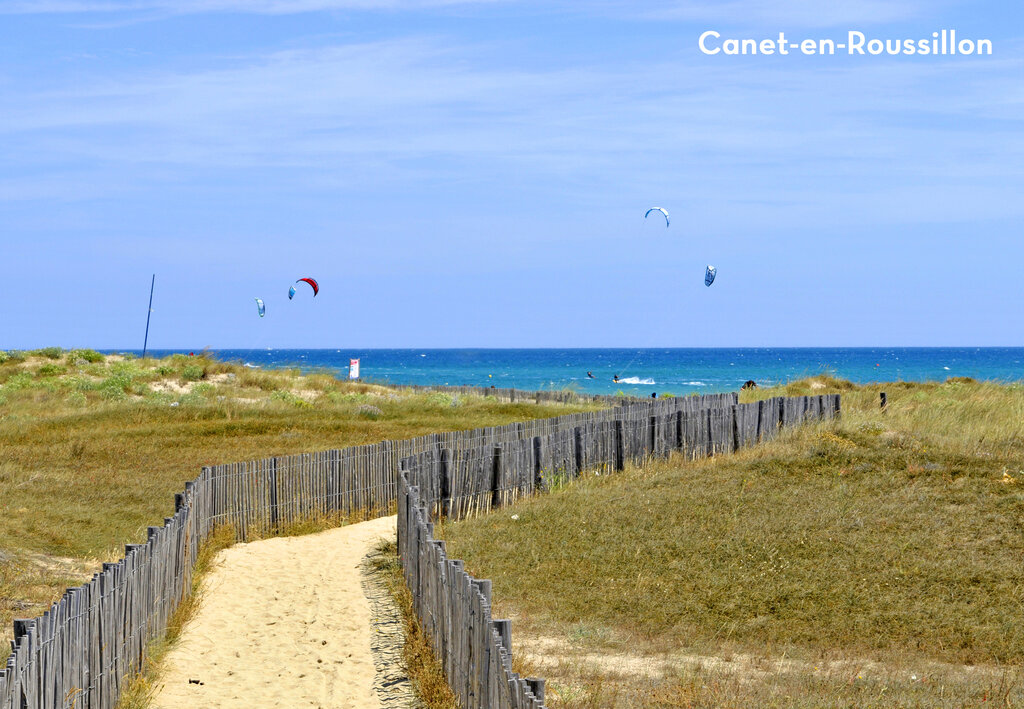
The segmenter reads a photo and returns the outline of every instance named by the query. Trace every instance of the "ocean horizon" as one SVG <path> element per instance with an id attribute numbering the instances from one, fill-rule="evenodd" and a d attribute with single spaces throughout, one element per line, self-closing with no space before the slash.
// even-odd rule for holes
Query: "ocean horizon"
<path id="1" fill-rule="evenodd" d="M 350 359 L 359 359 L 361 380 L 372 383 L 397 384 L 492 386 L 528 390 L 574 390 L 582 393 L 634 395 L 708 393 L 736 390 L 749 379 L 764 387 L 823 373 L 858 383 L 902 381 L 943 381 L 950 377 L 969 377 L 980 380 L 1015 382 L 1024 379 L 1024 347 L 791 347 L 757 348 L 532 348 L 516 349 L 470 348 L 437 349 L 423 348 L 383 349 L 334 348 L 316 349 L 205 349 L 216 358 L 262 368 L 296 368 L 307 371 L 325 370 L 341 378 L 347 378 Z M 159 357 L 190 351 L 181 349 L 149 349 L 148 354 Z M 100 350 L 140 355 L 141 350 Z"/>

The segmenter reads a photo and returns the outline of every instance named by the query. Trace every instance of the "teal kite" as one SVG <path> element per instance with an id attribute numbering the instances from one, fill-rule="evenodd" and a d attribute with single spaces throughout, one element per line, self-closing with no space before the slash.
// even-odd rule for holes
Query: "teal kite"
<path id="1" fill-rule="evenodd" d="M 670 227 L 669 226 L 669 216 L 668 211 L 661 207 L 651 207 L 645 214 L 645 220 L 649 214 L 654 211 L 658 211 L 663 214 L 666 222 L 666 228 Z"/>

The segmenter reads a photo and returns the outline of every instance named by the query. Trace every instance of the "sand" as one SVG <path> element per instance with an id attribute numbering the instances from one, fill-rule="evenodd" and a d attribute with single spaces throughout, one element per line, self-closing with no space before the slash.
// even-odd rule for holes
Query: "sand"
<path id="1" fill-rule="evenodd" d="M 393 516 L 305 536 L 276 538 L 230 547 L 219 554 L 214 568 L 204 580 L 201 607 L 164 663 L 154 709 L 177 709 L 181 707 L 271 707 L 376 708 L 384 706 L 374 689 L 376 671 L 370 644 L 374 618 L 363 588 L 360 564 L 382 538 L 394 538 L 396 521 Z"/>

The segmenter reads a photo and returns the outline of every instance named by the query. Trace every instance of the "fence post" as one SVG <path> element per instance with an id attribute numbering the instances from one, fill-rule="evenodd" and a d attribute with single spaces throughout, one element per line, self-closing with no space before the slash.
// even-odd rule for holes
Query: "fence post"
<path id="1" fill-rule="evenodd" d="M 706 427 L 705 446 L 705 456 L 714 456 L 715 451 L 714 446 L 714 430 L 713 409 L 707 408 L 704 417 Z"/>
<path id="2" fill-rule="evenodd" d="M 500 443 L 493 446 L 492 465 L 492 475 L 491 488 L 492 494 L 491 505 L 492 509 L 498 507 L 501 503 L 501 480 L 502 458 L 502 447 Z"/>
<path id="3" fill-rule="evenodd" d="M 538 702 L 543 703 L 545 692 L 545 679 L 541 678 L 526 678 L 525 680 Z"/>
<path id="4" fill-rule="evenodd" d="M 493 622 L 495 628 L 499 634 L 503 646 L 510 657 L 512 653 L 511 638 L 511 620 L 507 619 L 494 619 Z"/>
<path id="5" fill-rule="evenodd" d="M 582 474 L 584 464 L 583 455 L 582 431 L 581 427 L 578 426 L 573 429 L 574 441 L 575 473 L 577 477 Z"/>
<path id="6" fill-rule="evenodd" d="M 534 489 L 537 490 L 541 489 L 543 483 L 542 476 L 542 441 L 540 436 L 535 436 L 533 439 L 534 463 Z"/>
<path id="7" fill-rule="evenodd" d="M 473 579 L 472 582 L 488 604 L 490 604 L 492 599 L 492 581 L 488 579 Z"/>
<path id="8" fill-rule="evenodd" d="M 614 435 L 615 457 L 615 470 L 620 471 L 624 469 L 624 452 L 623 429 L 623 422 L 618 419 L 614 421 Z"/>
<path id="9" fill-rule="evenodd" d="M 441 515 L 447 518 L 451 513 L 451 483 L 450 470 L 451 466 L 450 453 L 450 449 L 446 447 L 442 447 L 440 451 L 439 464 L 439 475 L 440 511 Z"/>
<path id="10" fill-rule="evenodd" d="M 278 501 L 277 478 L 277 458 L 275 457 L 270 459 L 269 489 L 270 487 L 270 518 L 272 531 L 276 530 L 278 526 Z"/>
<path id="11" fill-rule="evenodd" d="M 405 561 L 402 557 L 403 549 L 403 538 L 408 527 L 408 485 L 409 461 L 406 457 L 399 461 L 399 471 L 396 482 L 396 508 L 397 514 L 396 545 L 398 550 L 400 562 Z"/>

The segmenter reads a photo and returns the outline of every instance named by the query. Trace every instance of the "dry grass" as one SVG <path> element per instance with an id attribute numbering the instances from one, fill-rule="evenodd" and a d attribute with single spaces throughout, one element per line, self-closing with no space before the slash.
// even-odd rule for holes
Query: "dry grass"
<path id="1" fill-rule="evenodd" d="M 121 558 L 124 544 L 145 540 L 147 526 L 158 525 L 173 512 L 173 496 L 206 465 L 357 445 L 447 430 L 467 429 L 583 410 L 587 407 L 503 403 L 476 397 L 454 397 L 443 394 L 409 394 L 383 387 L 335 380 L 322 374 L 302 376 L 296 371 L 255 370 L 201 356 L 135 360 L 48 348 L 44 351 L 0 355 L 0 562 L 0 663 L 7 657 L 12 618 L 38 616 L 67 588 L 86 581 L 104 562 Z M 337 521 L 315 520 L 308 524 L 332 524 Z"/>
<path id="2" fill-rule="evenodd" d="M 393 540 L 381 544 L 372 560 L 377 569 L 385 572 L 389 590 L 402 616 L 405 639 L 403 650 L 403 661 L 417 694 L 426 709 L 455 709 L 458 705 L 457 698 L 445 679 L 443 668 L 436 656 L 429 640 L 424 633 L 414 610 L 412 595 L 405 582 L 397 553 L 397 545 Z"/>
<path id="3" fill-rule="evenodd" d="M 959 381 L 862 387 L 818 378 L 788 385 L 783 394 L 843 392 L 843 420 L 787 431 L 775 442 L 731 456 L 693 462 L 675 458 L 610 476 L 590 477 L 548 496 L 528 500 L 511 510 L 443 527 L 451 558 L 464 558 L 473 574 L 493 579 L 497 613 L 516 618 L 516 648 L 540 648 L 526 657 L 549 681 L 551 706 L 664 706 L 919 707 L 1010 706 L 1024 703 L 1021 669 L 1024 658 L 1024 388 Z M 888 411 L 878 410 L 878 390 L 888 392 Z M 753 392 L 748 398 L 778 395 L 777 390 Z"/>

